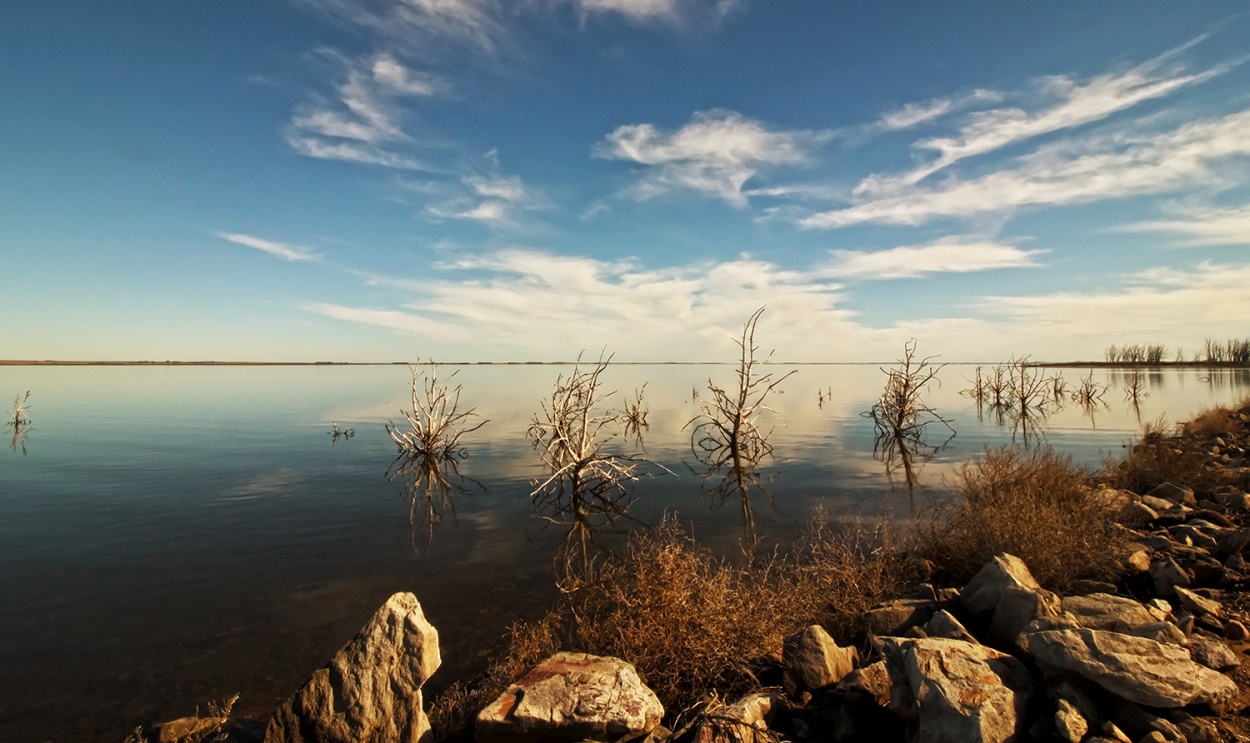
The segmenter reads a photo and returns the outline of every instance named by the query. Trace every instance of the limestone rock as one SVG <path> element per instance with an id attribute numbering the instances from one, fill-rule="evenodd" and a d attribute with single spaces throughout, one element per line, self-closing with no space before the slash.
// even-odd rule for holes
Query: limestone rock
<path id="1" fill-rule="evenodd" d="M 410 593 L 396 593 L 386 601 L 353 639 L 343 646 L 334 657 L 276 710 L 265 732 L 265 743 L 331 743 L 355 741 L 415 743 L 424 739 L 431 728 L 422 707 L 421 687 L 441 663 L 436 629 L 426 621 L 418 600 Z"/>
<path id="2" fill-rule="evenodd" d="M 891 708 L 915 727 L 913 739 L 927 743 L 1007 743 L 1023 738 L 1024 717 L 1032 692 L 1031 675 L 1020 660 L 991 648 L 962 641 L 942 638 L 908 639 L 884 638 L 879 641 L 896 691 L 891 700 Z"/>
<path id="3" fill-rule="evenodd" d="M 1226 671 L 1236 668 L 1240 665 L 1240 658 L 1223 642 L 1198 635 L 1194 635 L 1189 642 L 1189 649 L 1193 660 L 1202 665 L 1217 671 Z"/>
<path id="4" fill-rule="evenodd" d="M 1175 589 L 1180 605 L 1196 616 L 1220 618 L 1224 615 L 1220 602 L 1204 597 L 1179 585 Z"/>
<path id="5" fill-rule="evenodd" d="M 885 661 L 878 661 L 866 666 L 856 669 L 842 679 L 838 685 L 838 689 L 847 692 L 856 693 L 863 697 L 870 698 L 878 705 L 884 707 L 888 706 L 892 697 L 893 681 L 889 673 Z"/>
<path id="6" fill-rule="evenodd" d="M 1125 634 L 1151 639 L 1161 643 L 1171 644 L 1181 646 L 1188 646 L 1189 639 L 1182 630 L 1170 622 L 1160 621 L 1138 626 L 1127 630 Z"/>
<path id="7" fill-rule="evenodd" d="M 1196 502 L 1194 493 L 1192 489 L 1181 487 L 1169 482 L 1164 482 L 1152 489 L 1147 495 L 1152 497 L 1164 499 L 1178 505 L 1195 506 Z"/>
<path id="8" fill-rule="evenodd" d="M 975 644 L 979 644 L 977 639 L 963 626 L 955 616 L 945 610 L 938 610 L 924 627 L 929 637 L 940 637 L 961 640 Z"/>
<path id="9" fill-rule="evenodd" d="M 1117 515 L 1117 521 L 1127 526 L 1138 528 L 1146 526 L 1158 518 L 1158 512 L 1143 503 L 1136 501 L 1130 501 L 1119 509 Z"/>
<path id="10" fill-rule="evenodd" d="M 1007 553 L 999 553 L 979 571 L 961 592 L 960 597 L 963 606 L 971 613 L 977 615 L 987 614 L 994 610 L 1003 591 L 1010 586 L 1035 591 L 1040 590 L 1040 586 L 1032 576 L 1026 564 L 1019 558 Z"/>
<path id="11" fill-rule="evenodd" d="M 795 695 L 805 691 L 811 691 L 837 683 L 853 669 L 857 658 L 857 651 L 853 648 L 840 648 L 820 625 L 811 625 L 786 638 L 783 645 L 784 684 L 788 693 Z"/>
<path id="12" fill-rule="evenodd" d="M 782 701 L 777 695 L 767 692 L 759 692 L 745 697 L 730 705 L 713 710 L 695 722 L 690 740 L 694 743 L 766 743 L 775 739 L 767 733 L 768 724 L 774 714 L 774 708 Z"/>
<path id="13" fill-rule="evenodd" d="M 664 713 L 661 703 L 652 691 L 641 682 L 633 665 L 619 659 L 578 653 L 561 652 L 547 659 L 505 690 L 503 694 L 479 713 L 475 723 L 476 740 L 480 743 L 507 741 L 511 743 L 533 743 L 540 740 L 554 743 L 590 740 L 608 741 L 627 736 L 644 735 L 656 727 Z"/>
<path id="14" fill-rule="evenodd" d="M 1022 636 L 1022 645 L 1042 666 L 1073 672 L 1097 684 L 1113 695 L 1144 705 L 1161 708 L 1175 708 L 1194 703 L 1221 702 L 1236 693 L 1237 687 L 1230 679 L 1193 661 L 1186 649 L 1148 639 L 1099 630 L 1080 629 L 1043 631 Z"/>
<path id="15" fill-rule="evenodd" d="M 1176 586 L 1188 587 L 1192 584 L 1189 576 L 1172 557 L 1165 555 L 1153 561 L 1149 571 L 1153 582 L 1156 594 L 1162 597 L 1171 598 L 1176 596 Z"/>
<path id="16" fill-rule="evenodd" d="M 1234 620 L 1227 623 L 1224 628 L 1223 633 L 1225 638 L 1235 642 L 1243 642 L 1250 639 L 1250 630 L 1240 621 Z"/>
<path id="17" fill-rule="evenodd" d="M 1062 609 L 1076 617 L 1081 626 L 1092 629 L 1117 631 L 1121 632 L 1157 621 L 1148 609 L 1133 599 L 1102 593 L 1095 593 L 1084 596 L 1066 597 L 1062 599 Z"/>
<path id="18" fill-rule="evenodd" d="M 926 599 L 896 599 L 874 607 L 868 610 L 863 617 L 869 633 L 879 636 L 900 636 L 912 628 L 924 625 L 938 608 L 936 602 Z"/>
<path id="19" fill-rule="evenodd" d="M 1053 593 L 1039 589 L 1034 590 L 1022 587 L 1008 586 L 1002 590 L 992 618 L 989 630 L 990 643 L 1002 648 L 1010 648 L 1014 646 L 1017 636 L 1035 620 L 1057 617 L 1061 611 L 1060 598 Z"/>
<path id="20" fill-rule="evenodd" d="M 1056 703 L 1056 709 L 1054 715 L 1054 723 L 1056 731 L 1063 740 L 1069 743 L 1080 743 L 1089 729 L 1089 723 L 1074 705 L 1065 699 L 1060 698 Z"/>

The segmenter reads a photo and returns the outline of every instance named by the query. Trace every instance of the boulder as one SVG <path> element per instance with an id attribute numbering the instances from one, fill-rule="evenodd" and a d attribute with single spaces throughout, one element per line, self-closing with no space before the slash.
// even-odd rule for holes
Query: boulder
<path id="1" fill-rule="evenodd" d="M 1242 528 L 1226 532 L 1217 539 L 1217 545 L 1212 549 L 1212 553 L 1216 558 L 1226 559 L 1232 555 L 1242 553 L 1250 542 L 1250 528 Z"/>
<path id="2" fill-rule="evenodd" d="M 1162 621 L 1138 626 L 1125 631 L 1125 634 L 1151 639 L 1163 643 L 1184 646 L 1188 645 L 1189 639 L 1182 630 L 1170 622 Z"/>
<path id="3" fill-rule="evenodd" d="M 1175 590 L 1181 606 L 1196 616 L 1219 618 L 1223 617 L 1223 610 L 1220 602 L 1205 597 L 1178 585 Z"/>
<path id="4" fill-rule="evenodd" d="M 888 706 L 892 697 L 893 689 L 893 682 L 888 670 L 886 663 L 882 660 L 854 670 L 842 679 L 837 688 L 842 691 L 870 699 L 876 704 L 882 707 Z"/>
<path id="5" fill-rule="evenodd" d="M 775 736 L 768 732 L 768 724 L 774 716 L 775 709 L 782 701 L 777 695 L 767 692 L 759 692 L 745 697 L 730 705 L 709 710 L 694 722 L 691 737 L 682 739 L 695 743 L 766 743 L 775 740 Z"/>
<path id="6" fill-rule="evenodd" d="M 1089 723 L 1073 703 L 1061 698 L 1056 703 L 1056 709 L 1054 713 L 1054 723 L 1055 729 L 1060 738 L 1068 743 L 1079 743 L 1085 736 L 1089 729 Z"/>
<path id="7" fill-rule="evenodd" d="M 1164 482 L 1155 487 L 1145 495 L 1152 497 L 1162 499 L 1178 505 L 1195 506 L 1196 502 L 1194 492 L 1192 489 L 1179 486 L 1169 482 Z"/>
<path id="8" fill-rule="evenodd" d="M 477 743 L 504 741 L 511 743 L 602 741 L 645 735 L 659 724 L 665 710 L 655 694 L 641 682 L 633 665 L 619 659 L 585 654 L 562 652 L 550 657 L 509 687 L 476 717 L 475 730 Z"/>
<path id="9" fill-rule="evenodd" d="M 1161 597 L 1171 598 L 1176 596 L 1175 586 L 1187 587 L 1191 585 L 1191 578 L 1171 556 L 1164 555 L 1154 560 L 1151 565 L 1150 572 L 1156 594 Z"/>
<path id="10" fill-rule="evenodd" d="M 788 693 L 795 695 L 835 684 L 854 669 L 857 653 L 854 647 L 840 648 L 820 625 L 810 625 L 785 639 L 783 646 L 783 682 Z"/>
<path id="11" fill-rule="evenodd" d="M 869 633 L 879 636 L 900 636 L 912 628 L 924 625 L 938 608 L 936 601 L 925 599 L 896 599 L 876 606 L 868 610 L 862 617 Z"/>
<path id="12" fill-rule="evenodd" d="M 354 637 L 274 712 L 265 733 L 264 743 L 331 743 L 355 741 L 415 743 L 426 738 L 431 728 L 422 707 L 421 687 L 441 664 L 437 631 L 426 620 L 416 597 L 407 592 L 393 594 Z"/>
<path id="13" fill-rule="evenodd" d="M 1032 692 L 1031 676 L 1023 663 L 1014 657 L 987 647 L 962 641 L 943 638 L 907 639 L 883 638 L 879 641 L 894 687 L 890 708 L 908 722 L 914 733 L 911 739 L 928 743 L 1005 743 L 1022 739 L 1025 731 L 1024 718 Z"/>
<path id="14" fill-rule="evenodd" d="M 1022 636 L 1022 645 L 1044 669 L 1066 670 L 1078 674 L 1114 695 L 1142 705 L 1163 708 L 1176 708 L 1195 703 L 1213 703 L 1226 700 L 1237 692 L 1237 687 L 1230 679 L 1193 661 L 1186 649 L 1144 638 L 1105 631 L 1085 629 L 1043 631 Z"/>
<path id="15" fill-rule="evenodd" d="M 1095 593 L 1090 595 L 1065 597 L 1061 601 L 1062 609 L 1076 617 L 1079 624 L 1085 628 L 1123 632 L 1139 626 L 1154 623 L 1156 619 L 1148 609 L 1135 600 L 1105 593 Z"/>
<path id="16" fill-rule="evenodd" d="M 1240 657 L 1225 644 L 1219 640 L 1196 635 L 1189 639 L 1189 648 L 1192 660 L 1216 671 L 1228 671 L 1240 667 Z"/>
<path id="17" fill-rule="evenodd" d="M 1118 522 L 1127 526 L 1138 528 L 1146 526 L 1156 520 L 1159 516 L 1158 512 L 1143 503 L 1135 501 L 1129 501 L 1118 510 L 1117 517 Z"/>
<path id="18" fill-rule="evenodd" d="M 946 610 L 940 610 L 933 615 L 924 628 L 928 636 L 962 640 L 976 644 L 978 643 L 977 639 L 962 625 L 956 617 Z"/>
<path id="19" fill-rule="evenodd" d="M 1180 510 L 1182 506 L 1165 499 L 1148 495 L 1141 497 L 1141 503 L 1147 506 L 1159 514 Z"/>
<path id="20" fill-rule="evenodd" d="M 1019 558 L 1007 553 L 999 553 L 979 571 L 961 592 L 960 599 L 964 607 L 974 615 L 988 614 L 995 609 L 1002 593 L 1008 587 L 1021 588 L 1037 592 L 1041 587 L 1032 576 L 1026 564 Z"/>
<path id="21" fill-rule="evenodd" d="M 1049 591 L 1010 586 L 1002 590 L 989 627 L 989 642 L 1000 648 L 1013 648 L 1018 635 L 1035 620 L 1057 617 L 1061 611 L 1059 597 Z"/>
<path id="22" fill-rule="evenodd" d="M 1223 636 L 1228 639 L 1234 642 L 1244 642 L 1250 639 L 1250 630 L 1240 621 L 1234 620 L 1227 623 L 1223 630 Z"/>

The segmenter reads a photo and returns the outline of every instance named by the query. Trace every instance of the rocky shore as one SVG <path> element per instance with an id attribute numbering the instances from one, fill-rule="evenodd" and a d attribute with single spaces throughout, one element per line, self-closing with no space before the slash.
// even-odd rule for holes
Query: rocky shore
<path id="1" fill-rule="evenodd" d="M 635 740 L 650 743 L 761 743 L 772 741 L 1024 742 L 1200 743 L 1250 740 L 1250 628 L 1250 461 L 1250 407 L 1228 413 L 1214 429 L 1153 440 L 1162 452 L 1198 454 L 1202 471 L 1220 473 L 1197 488 L 1164 480 L 1136 491 L 1107 486 L 1089 488 L 1089 496 L 1113 514 L 1127 548 L 1108 553 L 1110 581 L 1074 580 L 1062 596 L 1041 586 L 1024 560 L 1006 551 L 993 556 L 969 582 L 951 588 L 919 583 L 910 593 L 872 607 L 860 617 L 864 640 L 852 647 L 841 646 L 817 623 L 788 636 L 754 692 L 736 699 L 710 698 L 690 709 L 667 711 L 627 659 L 561 652 L 536 665 L 476 713 L 472 736 L 483 743 L 516 743 Z M 432 730 L 420 689 L 440 664 L 437 630 L 428 623 L 415 596 L 400 592 L 389 599 L 350 642 L 275 711 L 268 723 L 209 716 L 177 720 L 136 733 L 137 739 L 176 742 L 432 741 L 446 731 Z"/>

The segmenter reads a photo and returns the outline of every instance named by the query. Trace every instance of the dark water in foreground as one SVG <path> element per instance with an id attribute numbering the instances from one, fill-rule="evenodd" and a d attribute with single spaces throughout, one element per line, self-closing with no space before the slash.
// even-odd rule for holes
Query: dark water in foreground
<path id="1" fill-rule="evenodd" d="M 0 367 L 0 395 L 31 391 L 33 430 L 0 452 L 0 741 L 119 740 L 138 724 L 177 717 L 238 692 L 237 712 L 262 716 L 301 683 L 395 590 L 413 590 L 442 636 L 444 667 L 432 684 L 478 669 L 514 618 L 537 616 L 551 599 L 552 557 L 561 535 L 535 517 L 528 494 L 541 466 L 524 433 L 563 366 L 462 367 L 463 401 L 491 422 L 469 437 L 461 473 L 476 481 L 426 521 L 412 513 L 401 479 L 386 479 L 395 450 L 382 425 L 408 403 L 408 369 L 387 367 Z M 879 393 L 883 375 L 875 366 L 803 366 L 773 401 L 776 459 L 762 468 L 769 495 L 751 501 L 756 535 L 767 543 L 788 540 L 817 505 L 836 516 L 908 514 L 909 497 L 872 457 L 872 425 L 860 415 Z M 643 438 L 648 456 L 675 474 L 643 478 L 635 489 L 637 519 L 652 524 L 667 510 L 677 512 L 703 543 L 730 554 L 744 535 L 742 505 L 709 495 L 690 454 L 688 420 L 698 412 L 691 394 L 712 378 L 729 385 L 735 371 L 729 366 L 621 366 L 610 367 L 603 379 L 619 401 L 645 382 L 650 411 Z M 1148 374 L 1149 394 L 1137 411 L 1124 401 L 1122 372 L 1093 371 L 1110 389 L 1092 416 L 1070 403 L 1050 416 L 1040 433 L 1046 442 L 1090 465 L 1117 454 L 1147 420 L 1184 420 L 1200 409 L 1250 394 L 1247 370 L 1174 370 Z M 920 471 L 918 500 L 941 493 L 953 467 L 987 446 L 1011 441 L 1014 432 L 958 394 L 973 368 L 950 365 L 929 398 L 959 434 Z M 328 432 L 332 423 L 355 430 L 355 437 L 333 441 Z M 1063 369 L 1072 381 L 1088 370 Z"/>

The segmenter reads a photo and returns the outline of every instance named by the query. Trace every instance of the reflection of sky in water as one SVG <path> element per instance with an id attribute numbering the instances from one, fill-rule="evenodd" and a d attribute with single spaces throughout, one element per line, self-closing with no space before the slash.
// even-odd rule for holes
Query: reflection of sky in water
<path id="1" fill-rule="evenodd" d="M 0 392 L 32 389 L 27 452 L 0 450 L 0 635 L 0 691 L 21 713 L 0 725 L 0 740 L 30 739 L 51 724 L 67 724 L 50 709 L 83 709 L 79 727 L 55 738 L 120 737 L 138 721 L 183 715 L 207 699 L 242 692 L 241 710 L 261 713 L 327 657 L 392 590 L 414 589 L 443 631 L 448 664 L 464 663 L 470 645 L 496 642 L 508 621 L 547 594 L 557 529 L 539 530 L 527 496 L 540 464 L 524 433 L 563 366 L 467 366 L 452 380 L 464 386 L 462 402 L 491 422 L 464 440 L 468 453 L 459 471 L 483 485 L 453 495 L 455 509 L 439 522 L 428 548 L 414 554 L 402 482 L 384 478 L 396 452 L 382 425 L 409 403 L 409 371 L 404 367 L 0 367 Z M 770 401 L 776 459 L 764 463 L 751 501 L 757 532 L 766 540 L 790 535 L 818 503 L 834 514 L 908 513 L 907 493 L 891 487 L 880 462 L 872 460 L 872 422 L 861 416 L 878 395 L 885 376 L 874 366 L 803 366 Z M 645 477 L 636 486 L 638 519 L 654 524 L 666 510 L 676 510 L 704 544 L 732 553 L 743 533 L 741 504 L 707 493 L 689 449 L 688 421 L 699 412 L 691 391 L 705 397 L 708 378 L 725 387 L 736 379 L 731 365 L 615 365 L 602 376 L 616 406 L 647 382 L 646 455 L 675 472 Z M 1146 374 L 1149 394 L 1135 411 L 1124 399 L 1124 373 L 1098 369 L 1093 378 L 1111 386 L 1093 420 L 1069 401 L 1041 427 L 1044 440 L 1088 465 L 1118 453 L 1147 420 L 1182 421 L 1206 406 L 1238 399 L 1250 391 L 1246 370 L 1168 370 Z M 975 368 L 951 365 L 926 398 L 959 432 L 949 447 L 918 469 L 921 495 L 937 493 L 958 463 L 1012 436 L 960 394 Z M 330 423 L 355 429 L 355 437 L 331 444 Z M 1087 370 L 1062 369 L 1071 384 Z M 148 700 L 117 706 L 120 698 Z"/>

